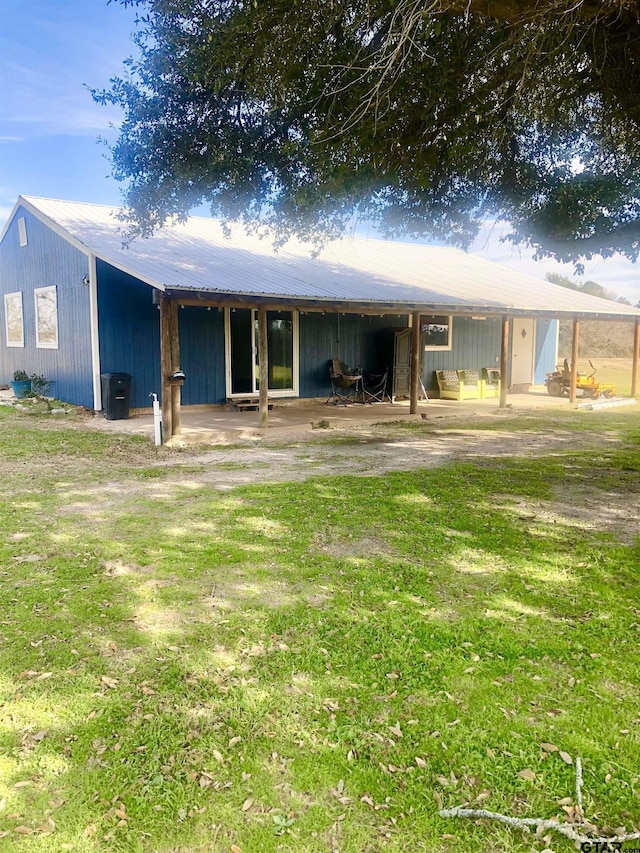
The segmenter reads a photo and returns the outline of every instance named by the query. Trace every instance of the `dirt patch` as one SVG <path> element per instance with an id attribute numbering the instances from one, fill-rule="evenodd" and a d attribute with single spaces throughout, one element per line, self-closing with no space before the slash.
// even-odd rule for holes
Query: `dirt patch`
<path id="1" fill-rule="evenodd" d="M 108 511 L 143 498 L 171 502 L 204 489 L 227 491 L 246 485 L 301 481 L 311 478 L 334 476 L 380 476 L 387 473 L 436 468 L 458 460 L 490 464 L 493 459 L 508 457 L 529 459 L 576 450 L 576 433 L 552 422 L 536 430 L 513 430 L 508 416 L 503 424 L 494 422 L 489 429 L 459 428 L 449 419 L 443 424 L 432 422 L 423 430 L 395 428 L 390 424 L 335 430 L 322 435 L 291 435 L 288 445 L 273 437 L 239 447 L 198 448 L 159 452 L 143 444 L 132 448 L 125 444 L 91 463 L 91 473 L 83 483 L 82 471 L 86 460 L 57 453 L 38 458 L 38 476 L 49 481 L 54 490 L 66 492 L 71 500 L 63 512 L 85 516 L 88 521 L 98 522 Z M 532 503 L 521 509 L 541 518 L 562 518 L 566 523 L 588 530 L 607 530 L 627 544 L 639 537 L 640 494 L 608 493 L 581 481 L 579 494 L 568 482 L 553 501 Z M 358 538 L 356 531 L 353 539 L 317 542 L 315 548 L 334 557 L 365 558 L 380 552 L 380 544 Z M 580 452 L 601 448 L 603 444 L 615 445 L 619 440 L 611 432 L 580 432 Z M 32 489 L 33 463 L 33 459 L 0 459 L 0 478 L 5 469 L 13 474 L 25 471 L 25 489 Z"/>

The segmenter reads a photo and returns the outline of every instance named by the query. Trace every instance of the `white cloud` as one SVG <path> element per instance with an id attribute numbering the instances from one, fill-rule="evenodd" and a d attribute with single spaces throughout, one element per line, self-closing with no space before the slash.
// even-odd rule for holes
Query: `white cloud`
<path id="1" fill-rule="evenodd" d="M 111 125 L 122 121 L 122 112 L 114 107 L 104 107 L 93 102 L 89 91 L 68 70 L 55 67 L 44 70 L 14 63 L 6 63 L 4 71 L 5 80 L 2 113 L 5 137 L 66 134 L 71 135 L 94 135 L 109 132 Z"/>
<path id="2" fill-rule="evenodd" d="M 585 269 L 583 276 L 575 276 L 573 263 L 561 263 L 549 257 L 535 262 L 532 257 L 534 249 L 515 246 L 508 241 L 500 242 L 511 230 L 507 222 L 498 222 L 484 226 L 470 249 L 471 254 L 477 255 L 486 259 L 540 278 L 545 278 L 547 273 L 557 273 L 579 282 L 593 280 L 635 304 L 640 300 L 640 263 L 634 263 L 625 257 L 617 255 L 607 260 L 599 256 L 589 261 L 583 261 Z"/>

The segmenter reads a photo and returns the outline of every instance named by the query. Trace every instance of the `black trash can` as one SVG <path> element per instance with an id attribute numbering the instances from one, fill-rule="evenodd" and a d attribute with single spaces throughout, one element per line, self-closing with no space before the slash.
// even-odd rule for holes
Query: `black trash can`
<path id="1" fill-rule="evenodd" d="M 121 419 L 129 419 L 129 413 L 132 375 L 126 373 L 101 373 L 102 387 L 102 399 L 104 414 L 105 418 L 110 420 Z"/>

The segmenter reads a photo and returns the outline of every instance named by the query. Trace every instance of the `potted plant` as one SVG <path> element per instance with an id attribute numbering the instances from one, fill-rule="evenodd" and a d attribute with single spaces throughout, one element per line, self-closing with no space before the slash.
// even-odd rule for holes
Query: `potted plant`
<path id="1" fill-rule="evenodd" d="M 31 380 L 28 374 L 23 370 L 15 370 L 13 380 L 10 384 L 14 394 L 18 398 L 22 398 L 31 392 Z"/>

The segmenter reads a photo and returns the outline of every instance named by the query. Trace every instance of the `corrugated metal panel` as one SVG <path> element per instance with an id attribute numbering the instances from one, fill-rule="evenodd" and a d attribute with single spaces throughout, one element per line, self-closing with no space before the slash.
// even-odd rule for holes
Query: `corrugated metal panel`
<path id="1" fill-rule="evenodd" d="M 225 369 L 224 313 L 214 308 L 208 311 L 204 308 L 187 306 L 179 312 L 180 365 L 186 374 L 186 380 L 182 389 L 182 403 L 186 405 L 224 402 L 226 398 Z"/>
<path id="2" fill-rule="evenodd" d="M 77 244 L 89 248 L 100 257 L 155 286 L 223 293 L 298 298 L 431 305 L 464 308 L 470 306 L 486 312 L 577 313 L 629 317 L 640 314 L 636 309 L 566 289 L 450 248 L 345 237 L 328 245 L 316 259 L 311 256 L 312 247 L 291 239 L 276 255 L 269 240 L 246 234 L 240 225 L 234 228 L 232 239 L 226 239 L 219 221 L 194 217 L 184 224 L 166 227 L 151 238 L 134 241 L 124 249 L 116 210 L 105 206 L 27 197 L 27 203 L 70 235 Z"/>
<path id="3" fill-rule="evenodd" d="M 157 306 L 152 305 L 150 289 L 144 284 L 101 261 L 97 261 L 98 293 L 98 316 L 101 372 L 125 372 L 132 375 L 131 404 L 132 408 L 143 408 L 152 405 L 148 394 L 155 392 L 160 396 L 161 389 L 160 372 L 160 353 L 159 312 Z"/>
<path id="4" fill-rule="evenodd" d="M 25 348 L 9 348 L 4 345 L 4 320 L 0 322 L 2 342 L 0 349 L 0 381 L 10 381 L 16 369 L 43 376 L 52 381 L 51 393 L 60 399 L 79 405 L 93 407 L 89 310 L 89 288 L 81 281 L 88 272 L 87 258 L 25 209 L 18 208 L 17 214 L 10 223 L 0 247 L 0 265 L 2 272 L 0 283 L 0 311 L 4 311 L 3 293 L 18 291 L 23 293 Z M 36 349 L 34 288 L 56 286 L 59 339 L 58 349 Z M 27 245 L 20 246 L 19 221 L 24 217 L 28 239 Z"/>
<path id="5" fill-rule="evenodd" d="M 329 395 L 331 388 L 329 377 L 329 359 L 338 358 L 350 366 L 360 366 L 372 373 L 388 367 L 391 372 L 393 359 L 393 341 L 392 318 L 388 316 L 360 316 L 356 314 L 333 314 L 307 313 L 300 316 L 300 397 L 320 397 Z M 398 323 L 398 327 L 406 327 L 406 314 Z"/>

